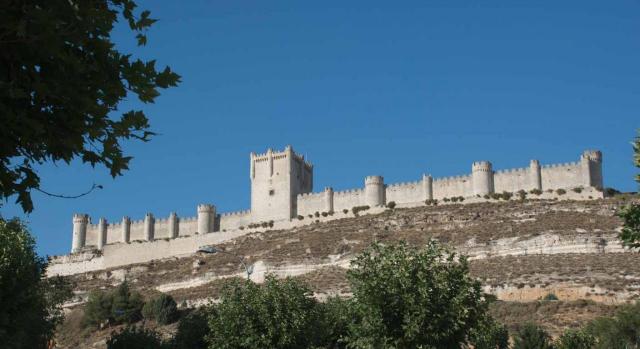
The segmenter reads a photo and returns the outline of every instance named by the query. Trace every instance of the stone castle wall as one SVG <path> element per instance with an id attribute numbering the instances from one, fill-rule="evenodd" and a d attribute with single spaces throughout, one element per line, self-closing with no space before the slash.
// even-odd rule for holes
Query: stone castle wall
<path id="1" fill-rule="evenodd" d="M 602 154 L 598 151 L 585 151 L 577 162 L 541 166 L 537 160 L 531 160 L 529 167 L 495 171 L 489 161 L 473 162 L 470 174 L 435 179 L 424 174 L 419 181 L 386 185 L 382 176 L 369 176 L 365 178 L 362 188 L 338 191 L 328 187 L 321 192 L 312 193 L 312 165 L 301 156 L 294 153 L 290 146 L 278 153 L 271 150 L 264 154 L 251 154 L 250 176 L 252 187 L 251 210 L 218 214 L 214 205 L 198 205 L 196 217 L 178 217 L 173 213 L 168 217 L 155 218 L 151 213 L 141 220 L 131 220 L 126 216 L 119 222 L 108 223 L 104 218 L 93 224 L 87 215 L 74 215 L 73 244 L 72 251 L 77 252 L 87 248 L 103 249 L 107 245 L 140 241 L 150 241 L 183 237 L 219 232 L 243 230 L 252 224 L 260 224 L 264 222 L 294 222 L 298 216 L 306 216 L 324 212 L 338 212 L 360 206 L 381 207 L 392 201 L 400 205 L 413 205 L 423 203 L 427 200 L 440 200 L 453 197 L 482 198 L 489 194 L 494 193 L 538 190 L 542 191 L 577 188 L 602 188 Z"/>

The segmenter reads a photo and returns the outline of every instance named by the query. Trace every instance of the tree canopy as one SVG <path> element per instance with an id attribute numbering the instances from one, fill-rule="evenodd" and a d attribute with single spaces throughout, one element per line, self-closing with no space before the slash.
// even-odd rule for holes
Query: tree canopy
<path id="1" fill-rule="evenodd" d="M 26 213 L 33 210 L 31 190 L 40 190 L 40 178 L 34 165 L 49 162 L 63 162 L 69 164 L 74 158 L 92 166 L 103 165 L 114 178 L 128 168 L 131 157 L 124 154 L 121 142 L 128 140 L 148 141 L 154 134 L 150 129 L 148 118 L 142 110 L 129 110 L 116 115 L 119 103 L 133 93 L 142 103 L 153 103 L 160 90 L 179 84 L 179 76 L 168 67 L 157 69 L 155 60 L 140 60 L 117 50 L 111 36 L 115 23 L 124 20 L 141 46 L 147 43 L 146 30 L 157 20 L 151 19 L 149 11 L 134 12 L 137 6 L 134 0 L 108 0 L 86 1 L 64 0 L 11 0 L 0 3 L 0 146 L 0 203 L 13 195 Z"/>
<path id="2" fill-rule="evenodd" d="M 619 211 L 618 214 L 624 221 L 623 228 L 618 237 L 622 240 L 624 246 L 632 248 L 640 248 L 640 203 L 631 203 Z M 636 167 L 640 168 L 640 130 L 638 130 L 639 135 L 636 138 L 632 144 L 634 152 L 634 163 Z M 640 184 L 640 173 L 636 175 L 636 181 Z"/>

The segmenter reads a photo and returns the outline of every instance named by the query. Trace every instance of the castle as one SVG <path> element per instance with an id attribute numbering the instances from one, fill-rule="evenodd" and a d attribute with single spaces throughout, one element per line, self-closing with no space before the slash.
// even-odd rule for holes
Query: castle
<path id="1" fill-rule="evenodd" d="M 561 189 L 575 189 L 576 194 L 586 188 L 590 198 L 597 196 L 603 186 L 602 169 L 602 155 L 600 151 L 585 151 L 577 162 L 549 165 L 541 165 L 538 160 L 531 160 L 528 167 L 523 168 L 495 171 L 489 161 L 479 161 L 472 164 L 470 174 L 455 177 L 435 178 L 425 174 L 419 181 L 386 185 L 382 176 L 369 176 L 364 179 L 364 187 L 345 191 L 334 191 L 330 186 L 319 192 L 313 193 L 313 165 L 302 156 L 295 153 L 290 145 L 282 151 L 269 150 L 262 154 L 250 153 L 251 209 L 246 211 L 219 213 L 214 205 L 202 204 L 197 206 L 197 216 L 184 218 L 172 213 L 166 218 L 156 218 L 150 213 L 141 220 L 134 221 L 127 217 L 116 223 L 109 223 L 103 217 L 94 225 L 86 214 L 75 214 L 73 218 L 72 253 L 94 250 L 104 250 L 109 245 L 128 244 L 135 242 L 169 241 L 185 237 L 211 235 L 215 241 L 222 240 L 245 234 L 245 228 L 263 226 L 284 228 L 294 226 L 306 216 L 319 213 L 346 212 L 357 206 L 381 207 L 393 201 L 397 206 L 410 206 L 423 205 L 427 201 L 461 197 L 473 202 L 483 200 L 492 193 L 527 191 L 541 193 Z M 176 249 L 167 248 L 166 256 L 177 254 Z M 184 244 L 183 254 L 193 246 Z M 113 248 L 114 254 L 120 249 Z"/>

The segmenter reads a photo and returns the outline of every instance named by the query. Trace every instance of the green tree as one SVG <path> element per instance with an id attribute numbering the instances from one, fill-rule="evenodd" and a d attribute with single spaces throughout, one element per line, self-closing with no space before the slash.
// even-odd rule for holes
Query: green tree
<path id="1" fill-rule="evenodd" d="M 144 61 L 117 50 L 111 36 L 115 23 L 123 19 L 142 46 L 147 43 L 145 32 L 156 20 L 150 18 L 149 10 L 134 14 L 136 3 L 132 0 L 67 1 L 63 0 L 13 0 L 0 3 L 0 126 L 0 203 L 15 194 L 24 211 L 29 212 L 33 209 L 31 190 L 40 190 L 40 179 L 35 166 L 46 162 L 70 162 L 75 159 L 93 166 L 104 165 L 115 178 L 128 168 L 131 157 L 123 154 L 121 143 L 127 140 L 148 141 L 152 135 L 147 118 L 142 110 L 130 110 L 116 117 L 119 103 L 133 93 L 142 103 L 153 103 L 160 90 L 179 84 L 179 76 L 168 67 L 157 71 L 155 60 Z"/>
<path id="2" fill-rule="evenodd" d="M 112 333 L 111 337 L 107 341 L 107 349 L 168 349 L 170 348 L 169 344 L 163 342 L 158 333 L 154 331 L 142 328 L 128 326 L 116 333 Z"/>
<path id="3" fill-rule="evenodd" d="M 152 319 L 163 325 L 171 323 L 177 319 L 178 315 L 177 305 L 172 296 L 163 293 L 145 303 L 142 309 L 142 314 L 145 319 Z"/>
<path id="4" fill-rule="evenodd" d="M 487 315 L 472 329 L 470 337 L 470 342 L 473 346 L 474 349 L 509 349 L 509 332 L 505 326 L 495 321 L 494 319 Z"/>
<path id="5" fill-rule="evenodd" d="M 622 241 L 624 246 L 632 248 L 640 248 L 640 204 L 636 203 L 631 203 L 618 212 L 618 216 L 622 218 L 624 222 L 622 231 L 620 232 L 619 237 Z M 634 164 L 640 169 L 640 135 L 633 141 L 634 159 Z M 640 173 L 636 175 L 636 181 L 640 183 Z"/>
<path id="6" fill-rule="evenodd" d="M 526 323 L 517 333 L 515 337 L 513 349 L 553 349 L 550 336 L 543 328 L 533 323 Z"/>
<path id="7" fill-rule="evenodd" d="M 101 326 L 105 325 L 124 323 L 134 323 L 142 318 L 141 311 L 144 304 L 142 297 L 138 292 L 131 291 L 127 282 L 125 281 L 112 290 L 108 292 L 100 290 L 95 290 L 90 293 L 84 311 L 84 317 L 83 321 L 86 325 L 103 327 Z"/>
<path id="8" fill-rule="evenodd" d="M 556 341 L 555 346 L 554 344 L 555 349 L 593 349 L 596 342 L 593 335 L 584 330 L 576 329 L 566 329 L 563 333 Z"/>
<path id="9" fill-rule="evenodd" d="M 71 287 L 63 278 L 44 279 L 46 262 L 35 253 L 35 241 L 24 225 L 18 220 L 5 220 L 0 218 L 0 342 L 3 348 L 12 349 L 37 349 L 46 347 L 47 340 L 51 338 L 56 325 L 63 319 L 61 307 L 62 303 L 72 296 Z"/>
<path id="10" fill-rule="evenodd" d="M 347 339 L 350 348 L 461 348 L 465 343 L 470 332 L 478 323 L 486 311 L 486 303 L 483 298 L 479 283 L 470 277 L 467 259 L 448 251 L 432 240 L 422 249 L 411 248 L 404 242 L 387 246 L 375 244 L 366 250 L 354 260 L 348 274 L 353 294 L 353 306 L 357 321 L 352 324 Z"/>
<path id="11" fill-rule="evenodd" d="M 316 302 L 307 286 L 293 279 L 278 280 L 272 276 L 268 276 L 262 286 L 249 281 L 234 280 L 226 284 L 221 295 L 220 302 L 213 307 L 209 320 L 210 332 L 208 336 L 209 348 L 222 349 L 232 348 L 236 349 L 281 348 L 307 348 L 312 346 L 317 319 L 316 310 Z"/>
<path id="12" fill-rule="evenodd" d="M 209 331 L 209 329 L 206 316 L 203 311 L 196 310 L 179 320 L 176 334 L 173 339 L 173 349 L 205 349 L 207 346 L 205 338 Z"/>
<path id="13" fill-rule="evenodd" d="M 318 322 L 316 326 L 316 332 L 317 338 L 315 341 L 319 347 L 329 349 L 339 349 L 346 348 L 346 344 L 345 339 L 348 333 L 348 328 L 354 317 L 352 310 L 352 304 L 351 300 L 338 297 L 330 297 L 323 303 L 318 303 Z"/>
<path id="14" fill-rule="evenodd" d="M 597 343 L 595 348 L 600 349 L 619 349 L 638 348 L 640 345 L 640 303 L 635 303 L 637 304 L 624 306 L 618 311 L 614 317 L 604 317 L 596 319 L 587 326 L 587 331 L 596 337 Z"/>

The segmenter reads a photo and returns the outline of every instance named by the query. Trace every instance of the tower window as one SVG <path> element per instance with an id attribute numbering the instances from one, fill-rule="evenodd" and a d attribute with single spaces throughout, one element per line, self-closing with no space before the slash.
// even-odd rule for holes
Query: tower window
<path id="1" fill-rule="evenodd" d="M 269 195 L 272 196 L 275 194 L 275 190 L 271 189 L 270 191 L 269 189 Z"/>

